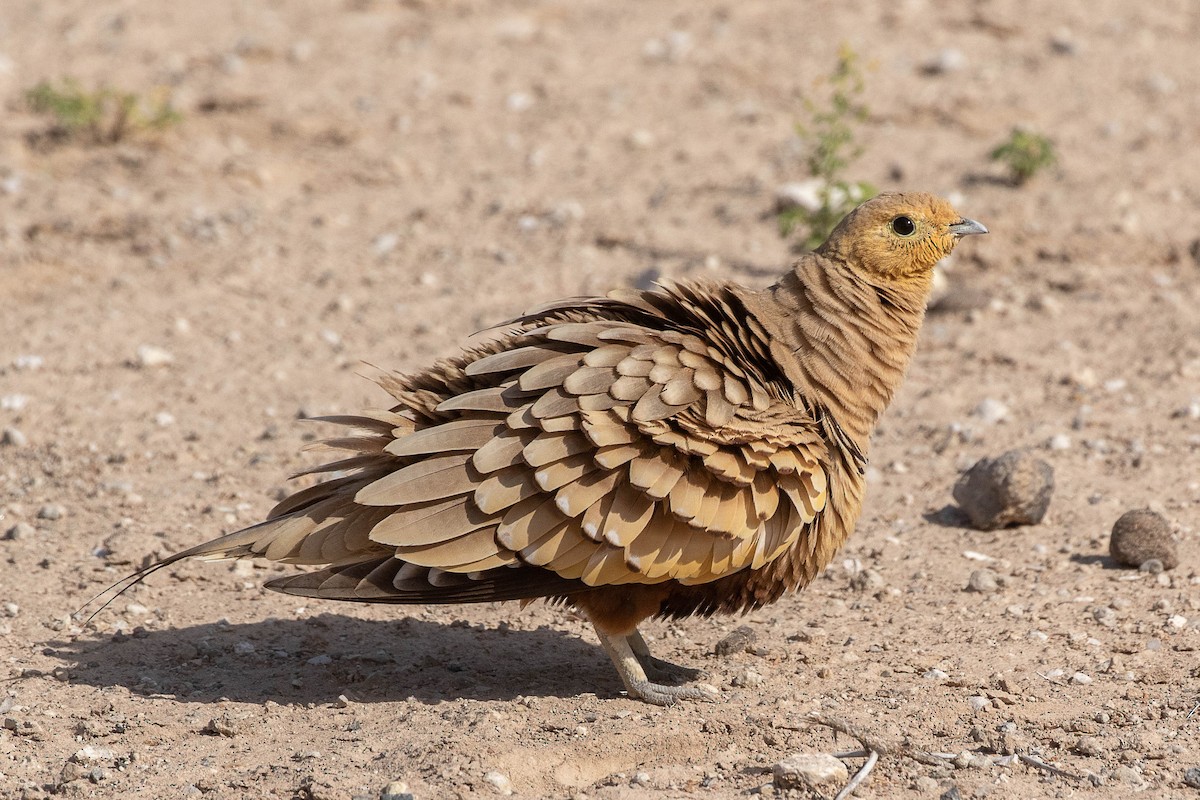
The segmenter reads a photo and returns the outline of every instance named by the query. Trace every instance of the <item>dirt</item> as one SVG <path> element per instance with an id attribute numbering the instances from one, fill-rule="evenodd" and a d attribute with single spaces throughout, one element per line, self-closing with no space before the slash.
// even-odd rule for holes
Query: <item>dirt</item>
<path id="1" fill-rule="evenodd" d="M 0 537 L 0 678 L 0 797 L 375 797 L 396 780 L 417 798 L 491 797 L 509 788 L 524 797 L 725 797 L 772 793 L 770 767 L 793 753 L 855 750 L 854 740 L 802 724 L 810 710 L 841 717 L 892 746 L 857 796 L 870 798 L 999 797 L 1198 797 L 1183 776 L 1200 763 L 1197 650 L 1200 645 L 1200 244 L 1200 126 L 1199 12 L 1190 2 L 906 2 L 884 4 L 745 2 L 266 2 L 152 3 L 8 0 L 0 25 L 0 427 L 15 429 L 0 448 Z M 550 299 L 700 274 L 765 286 L 790 258 L 771 211 L 778 185 L 807 177 L 793 127 L 843 41 L 865 57 L 868 119 L 858 128 L 865 150 L 848 177 L 944 194 L 993 233 L 964 243 L 947 268 L 949 294 L 929 317 L 911 373 L 874 441 L 868 506 L 848 548 L 809 589 L 750 616 L 647 626 L 658 655 L 706 669 L 724 700 L 659 709 L 629 700 L 585 622 L 563 609 L 506 605 L 402 610 L 300 601 L 258 588 L 283 567 L 189 563 L 153 576 L 86 625 L 70 613 L 142 562 L 259 520 L 296 470 L 321 457 L 302 449 L 325 429 L 297 418 L 384 404 L 361 364 L 406 371 L 454 350 L 471 332 Z M 184 117 L 169 131 L 127 135 L 111 146 L 54 138 L 21 98 L 37 81 L 65 77 L 148 93 L 165 86 Z M 1054 467 L 1055 494 L 1042 524 L 983 533 L 967 529 L 949 494 L 964 469 L 1013 448 L 1030 448 Z M 1107 557 L 1109 529 L 1124 511 L 1156 508 L 1177 528 L 1181 563 L 1160 575 L 1119 567 Z M 1018 124 L 1053 138 L 1060 164 L 1015 187 L 987 155 Z M 717 657 L 716 645 L 741 624 L 755 632 L 754 644 Z M 1070 774 L 1054 773 L 1008 755 L 1029 755 Z M 958 755 L 924 764 L 904 752 Z"/>

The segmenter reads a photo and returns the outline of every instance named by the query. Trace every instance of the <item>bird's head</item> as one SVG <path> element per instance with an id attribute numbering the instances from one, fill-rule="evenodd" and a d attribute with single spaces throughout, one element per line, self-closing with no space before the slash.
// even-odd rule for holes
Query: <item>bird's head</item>
<path id="1" fill-rule="evenodd" d="M 871 284 L 924 282 L 929 280 L 934 265 L 949 254 L 963 235 L 988 233 L 981 223 L 963 217 L 945 200 L 926 192 L 883 193 L 860 205 L 843 219 L 816 252 L 843 261 L 859 272 Z"/>

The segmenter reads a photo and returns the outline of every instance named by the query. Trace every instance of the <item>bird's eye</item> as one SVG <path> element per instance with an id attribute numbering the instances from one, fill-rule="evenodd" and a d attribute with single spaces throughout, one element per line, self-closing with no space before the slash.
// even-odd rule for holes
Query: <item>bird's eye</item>
<path id="1" fill-rule="evenodd" d="M 892 220 L 891 225 L 893 232 L 900 236 L 905 237 L 912 235 L 916 231 L 916 226 L 911 218 L 902 215 L 897 217 Z"/>

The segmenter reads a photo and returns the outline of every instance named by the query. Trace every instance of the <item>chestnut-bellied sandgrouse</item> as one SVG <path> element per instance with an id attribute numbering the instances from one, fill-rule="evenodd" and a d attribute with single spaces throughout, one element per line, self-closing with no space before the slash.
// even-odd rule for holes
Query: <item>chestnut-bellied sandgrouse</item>
<path id="1" fill-rule="evenodd" d="M 715 696 L 709 685 L 651 681 L 662 672 L 697 676 L 651 656 L 636 626 L 647 617 L 675 618 L 755 609 L 812 580 L 846 541 L 860 515 L 869 436 L 905 373 L 919 335 L 935 266 L 964 235 L 986 233 L 983 225 L 959 215 L 947 202 L 925 193 L 889 193 L 867 201 L 842 220 L 822 247 L 797 259 L 775 284 L 758 292 L 728 282 L 682 281 L 651 291 L 624 290 L 549 304 L 493 329 L 483 343 L 411 375 L 386 375 L 377 381 L 396 401 L 389 410 L 326 418 L 354 431 L 327 443 L 346 456 L 310 471 L 332 476 L 281 501 L 264 522 L 170 556 L 134 577 L 185 558 L 258 558 L 319 568 L 271 580 L 266 586 L 292 595 L 362 602 L 416 604 L 548 599 L 566 602 L 588 616 L 630 695 L 655 704 Z"/>

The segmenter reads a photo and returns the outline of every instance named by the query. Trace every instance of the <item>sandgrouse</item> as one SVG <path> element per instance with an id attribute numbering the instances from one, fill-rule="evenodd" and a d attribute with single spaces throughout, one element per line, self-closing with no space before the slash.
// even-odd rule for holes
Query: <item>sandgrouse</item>
<path id="1" fill-rule="evenodd" d="M 691 281 L 552 303 L 491 330 L 484 343 L 409 376 L 386 375 L 377 381 L 396 401 L 389 410 L 325 418 L 356 431 L 326 443 L 347 456 L 309 471 L 333 476 L 282 500 L 261 523 L 175 554 L 133 577 L 190 557 L 221 559 L 254 557 L 321 568 L 274 579 L 267 587 L 299 596 L 365 602 L 413 604 L 549 599 L 568 603 L 588 616 L 630 695 L 655 704 L 715 697 L 716 690 L 701 683 L 653 682 L 647 675 L 697 678 L 698 673 L 652 658 L 636 627 L 643 619 L 748 611 L 810 582 L 846 541 L 860 513 L 869 436 L 907 369 L 923 318 L 935 266 L 964 235 L 986 233 L 984 225 L 962 217 L 945 201 L 924 193 L 881 194 L 850 213 L 815 252 L 799 257 L 777 283 L 759 292 L 726 282 Z"/>

